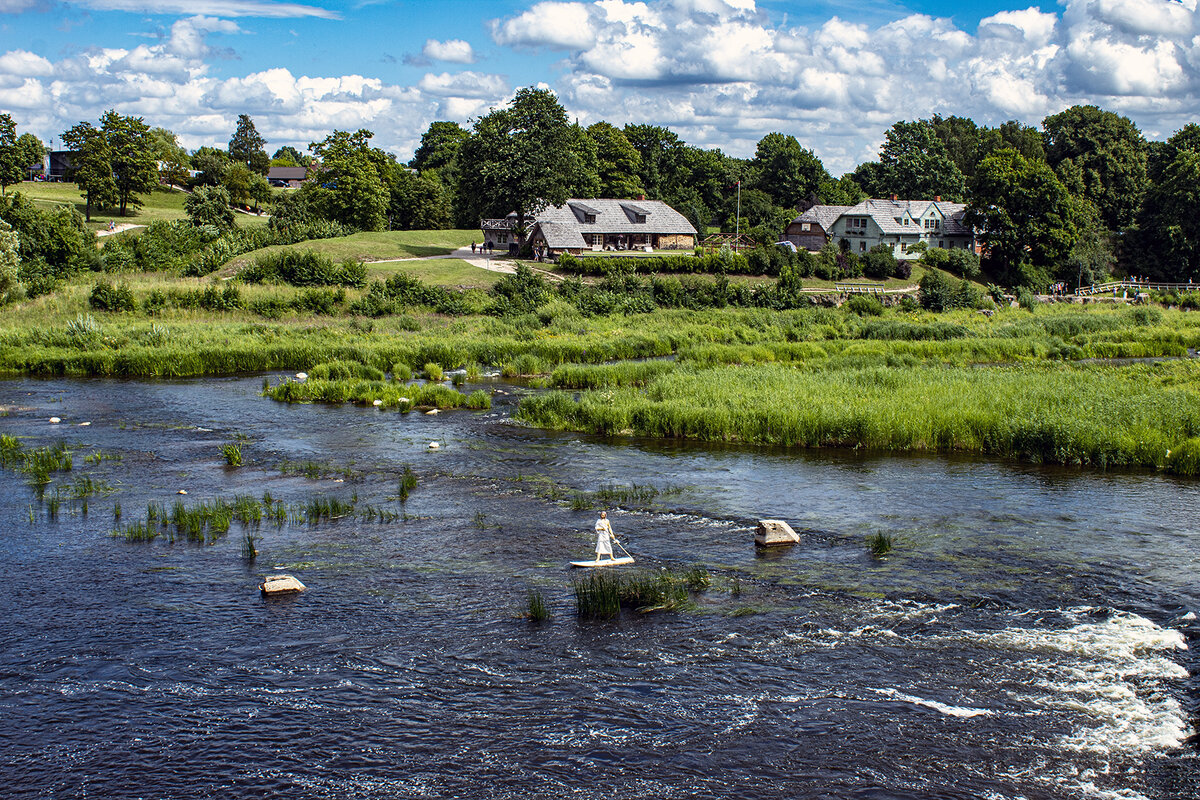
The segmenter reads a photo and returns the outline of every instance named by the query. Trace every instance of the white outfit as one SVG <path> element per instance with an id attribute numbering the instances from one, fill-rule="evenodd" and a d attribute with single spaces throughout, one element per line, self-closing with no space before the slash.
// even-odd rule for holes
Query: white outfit
<path id="1" fill-rule="evenodd" d="M 613 536 L 613 532 L 609 521 L 605 518 L 601 518 L 595 523 L 595 527 L 598 537 L 596 547 L 597 558 L 606 554 L 609 558 L 613 557 L 611 542 Z"/>

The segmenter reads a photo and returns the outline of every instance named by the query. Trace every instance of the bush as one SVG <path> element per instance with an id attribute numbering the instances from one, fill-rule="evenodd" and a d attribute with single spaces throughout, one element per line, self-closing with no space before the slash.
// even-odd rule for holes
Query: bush
<path id="1" fill-rule="evenodd" d="M 968 249 L 956 249 L 947 250 L 946 264 L 945 268 L 965 279 L 974 280 L 980 275 L 981 269 L 980 257 Z"/>
<path id="2" fill-rule="evenodd" d="M 884 242 L 871 248 L 864 259 L 863 274 L 867 277 L 878 280 L 885 280 L 893 275 L 896 269 L 897 262 L 892 247 Z"/>
<path id="3" fill-rule="evenodd" d="M 229 192 L 222 186 L 202 186 L 195 189 L 186 199 L 184 205 L 186 214 L 194 226 L 212 226 L 221 231 L 226 231 L 235 227 L 234 214 L 230 207 L 232 201 Z"/>
<path id="4" fill-rule="evenodd" d="M 309 249 L 305 250 L 282 250 L 261 255 L 250 265 L 238 272 L 238 278 L 248 283 L 281 282 L 296 286 L 347 286 L 360 288 L 366 285 L 366 270 L 363 264 L 350 258 L 336 265 L 328 255 Z"/>
<path id="5" fill-rule="evenodd" d="M 895 267 L 892 274 L 895 277 L 902 280 L 908 280 L 912 274 L 912 264 L 907 260 L 897 259 L 895 263 Z"/>
<path id="6" fill-rule="evenodd" d="M 114 312 L 131 312 L 137 310 L 137 303 L 130 288 L 127 284 L 119 284 L 115 286 L 103 281 L 95 284 L 89 299 L 89 306 L 96 310 Z"/>
<path id="7" fill-rule="evenodd" d="M 847 310 L 861 316 L 878 316 L 882 315 L 884 310 L 882 302 L 875 297 L 868 295 L 860 294 L 856 294 L 849 299 L 846 304 Z"/>
<path id="8" fill-rule="evenodd" d="M 1037 303 L 1037 299 L 1033 292 L 1027 286 L 1021 286 L 1017 289 L 1016 298 L 1019 306 L 1024 309 L 1032 311 Z"/>

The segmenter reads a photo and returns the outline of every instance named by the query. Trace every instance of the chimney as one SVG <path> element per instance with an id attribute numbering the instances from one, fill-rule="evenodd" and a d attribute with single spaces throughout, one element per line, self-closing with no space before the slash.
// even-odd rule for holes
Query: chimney
<path id="1" fill-rule="evenodd" d="M 935 195 L 935 202 L 941 202 L 942 199 L 940 195 Z"/>
<path id="2" fill-rule="evenodd" d="M 643 203 L 646 199 L 646 198 L 644 194 L 640 194 L 637 198 L 638 201 L 643 201 Z"/>
<path id="3" fill-rule="evenodd" d="M 894 193 L 889 196 L 890 201 L 897 201 L 898 199 L 898 195 Z"/>

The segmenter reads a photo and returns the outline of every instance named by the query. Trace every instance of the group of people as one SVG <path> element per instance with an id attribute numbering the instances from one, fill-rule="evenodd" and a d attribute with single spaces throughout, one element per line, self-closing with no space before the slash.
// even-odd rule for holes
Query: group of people
<path id="1" fill-rule="evenodd" d="M 471 250 L 474 255 L 477 251 L 481 253 L 486 252 L 489 254 L 493 251 L 494 247 L 492 242 L 486 241 L 477 245 L 474 241 L 471 244 Z"/>

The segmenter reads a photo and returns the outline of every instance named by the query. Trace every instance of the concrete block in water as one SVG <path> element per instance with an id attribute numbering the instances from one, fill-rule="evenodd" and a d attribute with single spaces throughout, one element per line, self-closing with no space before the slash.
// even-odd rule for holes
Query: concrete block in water
<path id="1" fill-rule="evenodd" d="M 266 577 L 259 588 L 264 596 L 270 596 L 299 593 L 306 590 L 306 586 L 296 578 L 289 575 L 278 574 Z"/>
<path id="2" fill-rule="evenodd" d="M 785 545 L 791 545 L 799 542 L 799 537 L 786 521 L 779 520 L 758 520 L 755 537 L 755 545 L 765 547 Z"/>

